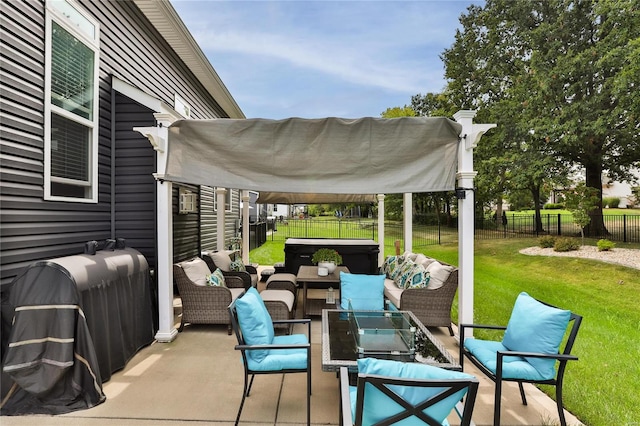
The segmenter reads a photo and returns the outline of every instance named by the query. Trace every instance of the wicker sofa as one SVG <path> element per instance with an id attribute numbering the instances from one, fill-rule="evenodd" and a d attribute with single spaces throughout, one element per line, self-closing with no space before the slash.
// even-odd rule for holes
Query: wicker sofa
<path id="1" fill-rule="evenodd" d="M 413 263 L 421 265 L 431 276 L 426 287 L 418 288 L 401 288 L 398 284 L 398 279 L 391 276 L 391 272 L 386 267 L 390 258 L 386 259 L 381 272 L 386 274 L 384 293 L 388 309 L 408 310 L 413 312 L 426 327 L 447 327 L 453 337 L 453 331 L 451 323 L 451 308 L 458 285 L 458 268 L 420 254 L 405 252 L 404 254 L 396 257 L 400 265 L 407 259 L 411 259 Z"/>
<path id="2" fill-rule="evenodd" d="M 181 321 L 178 331 L 181 332 L 187 323 L 196 324 L 226 324 L 228 328 L 228 334 L 231 334 L 231 322 L 228 307 L 232 301 L 245 291 L 248 287 L 241 276 L 225 276 L 225 286 L 208 286 L 203 282 L 197 283 L 188 276 L 187 271 L 195 266 L 199 268 L 204 267 L 203 272 L 198 274 L 203 279 L 209 269 L 203 259 L 195 258 L 188 261 L 178 263 L 173 265 L 174 278 L 182 301 L 182 310 Z"/>

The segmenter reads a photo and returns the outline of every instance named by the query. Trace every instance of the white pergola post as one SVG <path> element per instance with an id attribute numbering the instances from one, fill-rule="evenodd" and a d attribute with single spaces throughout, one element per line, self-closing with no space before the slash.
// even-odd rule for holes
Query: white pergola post
<path id="1" fill-rule="evenodd" d="M 384 261 L 384 253 L 385 247 L 384 240 L 385 242 L 384 225 L 384 204 L 385 194 L 377 194 L 378 204 L 378 235 L 379 245 L 378 266 L 382 265 Z"/>
<path id="2" fill-rule="evenodd" d="M 250 248 L 249 237 L 250 233 L 249 222 L 249 204 L 250 198 L 248 190 L 242 190 L 242 201 L 243 205 L 242 212 L 242 262 L 245 264 L 249 264 L 249 254 Z"/>
<path id="3" fill-rule="evenodd" d="M 218 188 L 217 186 L 216 191 L 217 213 L 217 250 L 221 251 L 225 249 L 225 216 L 226 206 L 225 201 L 227 190 L 226 188 Z"/>
<path id="4" fill-rule="evenodd" d="M 157 127 L 134 128 L 134 130 L 140 132 L 148 138 L 156 151 L 157 161 L 157 172 L 153 175 L 156 179 L 157 201 L 157 254 L 155 275 L 158 289 L 158 313 L 159 317 L 158 330 L 155 337 L 158 342 L 172 342 L 177 336 L 177 331 L 174 326 L 173 297 L 173 246 L 172 213 L 172 183 L 161 178 L 165 175 L 167 160 L 168 126 L 179 117 L 165 113 L 155 113 Z"/>
<path id="5" fill-rule="evenodd" d="M 412 252 L 412 242 L 413 230 L 412 223 L 413 219 L 412 197 L 412 193 L 403 193 L 403 217 L 404 239 L 404 251 Z"/>
<path id="6" fill-rule="evenodd" d="M 458 324 L 465 324 L 474 323 L 474 218 L 475 214 L 474 207 L 475 203 L 474 196 L 474 179 L 477 173 L 473 169 L 473 149 L 482 135 L 491 128 L 496 127 L 496 124 L 472 124 L 477 111 L 467 110 L 460 110 L 454 116 L 455 120 L 462 125 L 461 138 L 458 155 L 457 188 L 456 192 L 458 199 L 459 278 L 458 297 L 459 301 L 458 318 Z"/>

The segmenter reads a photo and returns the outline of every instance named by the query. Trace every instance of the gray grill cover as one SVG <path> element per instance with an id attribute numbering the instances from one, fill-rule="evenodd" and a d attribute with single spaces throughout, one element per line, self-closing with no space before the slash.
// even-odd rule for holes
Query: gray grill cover
<path id="1" fill-rule="evenodd" d="M 2 410 L 2 414 L 10 415 L 34 413 L 57 414 L 93 407 L 105 400 L 101 384 L 110 378 L 112 372 L 123 368 L 128 360 L 142 347 L 153 341 L 154 332 L 148 265 L 144 256 L 134 249 L 127 248 L 122 250 L 100 251 L 93 255 L 70 256 L 32 264 L 13 281 L 10 293 L 10 303 L 15 310 L 8 346 L 3 363 L 3 381 L 9 376 L 15 383 Z"/>

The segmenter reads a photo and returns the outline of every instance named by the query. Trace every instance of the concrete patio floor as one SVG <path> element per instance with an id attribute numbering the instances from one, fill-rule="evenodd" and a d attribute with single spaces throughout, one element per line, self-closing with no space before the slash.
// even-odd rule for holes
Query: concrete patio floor
<path id="1" fill-rule="evenodd" d="M 113 374 L 111 379 L 102 386 L 107 397 L 103 404 L 90 409 L 57 416 L 0 416 L 1 426 L 26 425 L 80 425 L 84 426 L 139 425 L 159 426 L 185 424 L 232 425 L 241 399 L 243 384 L 243 370 L 239 352 L 232 349 L 236 343 L 235 335 L 228 336 L 226 326 L 187 325 L 174 342 L 168 343 L 154 343 L 138 352 L 122 371 Z M 240 423 L 244 425 L 301 425 L 305 423 L 305 374 L 300 374 L 256 376 L 250 397 L 246 400 Z M 336 374 L 321 371 L 321 317 L 312 317 L 312 380 L 311 419 L 313 425 L 338 425 L 339 390 Z M 502 425 L 559 425 L 555 402 L 532 385 L 525 385 L 528 402 L 527 406 L 522 405 L 516 383 L 503 384 L 502 411 Z M 492 425 L 494 384 L 466 362 L 465 371 L 476 376 L 480 381 L 479 394 L 474 408 L 473 421 L 478 425 Z M 457 342 L 448 333 L 448 329 L 431 329 L 457 360 L 458 356 Z M 565 410 L 568 425 L 582 425 L 577 419 Z M 176 321 L 179 322 L 180 302 L 176 299 Z M 453 415 L 448 418 L 452 425 L 459 424 L 457 417 Z"/>

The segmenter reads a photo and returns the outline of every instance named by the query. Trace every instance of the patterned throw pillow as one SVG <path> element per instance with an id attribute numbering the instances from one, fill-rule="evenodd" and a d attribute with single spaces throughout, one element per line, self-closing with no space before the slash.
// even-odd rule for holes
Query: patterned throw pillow
<path id="1" fill-rule="evenodd" d="M 404 288 L 407 280 L 409 276 L 416 266 L 415 262 L 407 258 L 400 266 L 397 273 L 393 279 L 399 288 Z"/>
<path id="2" fill-rule="evenodd" d="M 241 259 L 237 259 L 233 261 L 232 261 L 230 265 L 231 272 L 232 271 L 242 272 L 246 271 L 246 268 L 244 264 Z"/>
<path id="3" fill-rule="evenodd" d="M 430 280 L 430 274 L 422 264 L 416 264 L 414 268 L 409 272 L 404 280 L 404 289 L 417 288 L 426 288 Z"/>
<path id="4" fill-rule="evenodd" d="M 400 270 L 400 267 L 404 261 L 404 257 L 400 256 L 388 256 L 385 260 L 382 268 L 382 272 L 386 274 L 390 279 L 394 279 L 398 274 Z"/>
<path id="5" fill-rule="evenodd" d="M 217 286 L 226 287 L 225 279 L 223 274 L 219 267 L 213 273 L 207 276 L 207 285 L 212 286 Z"/>

